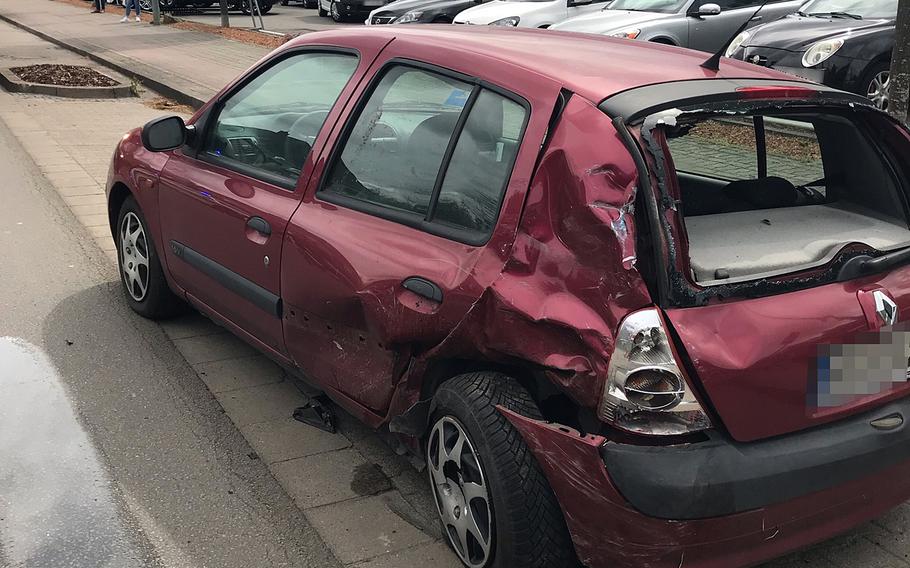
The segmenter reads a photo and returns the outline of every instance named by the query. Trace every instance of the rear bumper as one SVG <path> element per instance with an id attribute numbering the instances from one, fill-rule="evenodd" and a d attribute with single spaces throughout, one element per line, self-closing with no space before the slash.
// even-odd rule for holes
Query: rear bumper
<path id="1" fill-rule="evenodd" d="M 870 425 L 876 420 L 895 416 L 910 417 L 910 401 L 904 399 L 864 414 L 803 432 L 745 444 L 733 442 L 717 434 L 708 442 L 677 446 L 640 446 L 606 443 L 601 450 L 610 478 L 619 491 L 634 508 L 649 516 L 666 519 L 687 520 L 731 515 L 774 505 L 875 474 L 910 460 L 910 426 L 903 423 L 889 430 L 878 429 Z"/>
<path id="2" fill-rule="evenodd" d="M 873 441 L 873 448 L 859 448 L 868 439 L 853 432 L 843 443 L 830 438 L 846 431 L 808 432 L 752 445 L 772 444 L 751 452 L 727 441 L 728 448 L 721 450 L 717 439 L 706 442 L 704 452 L 691 449 L 702 444 L 648 449 L 656 452 L 617 452 L 618 446 L 598 436 L 583 437 L 568 430 L 502 411 L 520 431 L 542 467 L 561 505 L 580 560 L 591 568 L 647 566 L 675 568 L 681 565 L 705 568 L 732 568 L 753 565 L 841 533 L 910 499 L 910 460 L 907 455 L 908 425 L 885 432 L 874 430 L 868 422 L 895 411 L 890 407 L 863 417 L 862 428 L 889 441 Z M 635 483 L 658 492 L 659 497 L 626 494 Z M 681 517 L 671 520 L 642 512 L 638 507 L 651 508 L 651 513 L 681 513 Z M 709 518 L 692 518 L 693 512 L 718 514 Z M 640 476 L 631 484 L 623 468 Z M 835 443 L 829 454 L 822 444 L 826 440 Z M 799 447 L 806 449 L 807 457 L 796 455 Z M 848 422 L 859 430 L 859 419 Z M 663 501 L 680 499 L 683 505 Z M 812 479 L 832 475 L 835 479 Z"/>

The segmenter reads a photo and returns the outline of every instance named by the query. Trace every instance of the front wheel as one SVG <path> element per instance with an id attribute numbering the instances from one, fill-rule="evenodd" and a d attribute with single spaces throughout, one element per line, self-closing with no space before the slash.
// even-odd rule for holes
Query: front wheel
<path id="1" fill-rule="evenodd" d="M 341 12 L 340 7 L 336 1 L 332 0 L 330 7 L 330 13 L 332 18 L 334 22 L 340 23 L 344 21 L 345 19 Z"/>
<path id="2" fill-rule="evenodd" d="M 574 565 L 574 552 L 560 508 L 545 476 L 520 435 L 495 406 L 499 405 L 526 416 L 541 419 L 539 410 L 527 391 L 512 378 L 498 373 L 473 373 L 456 377 L 444 383 L 435 394 L 431 426 L 425 445 L 429 477 L 439 517 L 448 542 L 464 565 L 470 568 L 565 568 Z"/>
<path id="3" fill-rule="evenodd" d="M 121 206 L 118 218 L 115 244 L 117 249 L 122 286 L 131 308 L 137 313 L 149 319 L 164 319 L 178 314 L 185 305 L 171 291 L 165 278 L 153 240 L 148 232 L 147 223 L 141 210 L 133 197 L 128 197 Z"/>
<path id="4" fill-rule="evenodd" d="M 886 111 L 889 110 L 890 102 L 890 63 L 877 63 L 868 70 L 865 77 L 866 95 L 875 105 L 878 109 Z"/>

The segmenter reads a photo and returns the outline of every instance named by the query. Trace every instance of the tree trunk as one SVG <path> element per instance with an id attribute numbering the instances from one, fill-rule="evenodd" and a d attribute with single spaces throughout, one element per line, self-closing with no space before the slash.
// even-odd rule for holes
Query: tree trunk
<path id="1" fill-rule="evenodd" d="M 890 93 L 889 112 L 901 121 L 908 122 L 908 97 L 910 97 L 910 0 L 899 0 L 898 14 L 896 26 L 895 45 L 892 58 L 890 80 Z"/>
<path id="2" fill-rule="evenodd" d="M 219 0 L 220 11 L 221 19 L 221 27 L 227 28 L 231 26 L 229 24 L 228 9 L 228 4 L 227 0 Z"/>

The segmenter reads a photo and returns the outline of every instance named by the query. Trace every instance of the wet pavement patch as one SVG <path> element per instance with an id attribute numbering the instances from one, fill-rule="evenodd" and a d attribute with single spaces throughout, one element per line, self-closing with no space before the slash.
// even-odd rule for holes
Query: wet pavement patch
<path id="1" fill-rule="evenodd" d="M 390 480 L 378 465 L 370 463 L 355 466 L 351 483 L 351 490 L 355 493 L 361 496 L 374 495 L 388 491 L 392 489 L 392 485 Z"/>
<path id="2" fill-rule="evenodd" d="M 53 365 L 38 348 L 18 338 L 0 337 L 0 389 L 5 403 L 0 407 L 0 546 L 3 553 L 3 562 L 13 566 L 112 566 L 130 568 L 142 566 L 141 554 L 131 539 L 129 529 L 121 519 L 121 511 L 97 452 L 79 422 Z"/>

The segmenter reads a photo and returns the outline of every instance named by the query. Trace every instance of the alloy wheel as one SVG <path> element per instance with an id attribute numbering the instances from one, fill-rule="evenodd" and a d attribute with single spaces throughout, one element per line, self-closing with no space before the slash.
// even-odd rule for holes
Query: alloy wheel
<path id="1" fill-rule="evenodd" d="M 342 18 L 337 2 L 332 1 L 330 5 L 330 14 L 334 21 L 340 22 Z"/>
<path id="2" fill-rule="evenodd" d="M 136 214 L 129 211 L 123 218 L 120 229 L 120 248 L 121 270 L 126 287 L 130 295 L 135 301 L 140 302 L 144 300 L 147 293 L 149 281 L 149 250 L 147 238 L 142 223 Z"/>
<path id="3" fill-rule="evenodd" d="M 889 93 L 890 85 L 890 70 L 884 70 L 875 75 L 869 85 L 867 92 L 867 97 L 871 99 L 877 108 L 884 110 L 888 110 L 890 101 Z"/>
<path id="4" fill-rule="evenodd" d="M 454 417 L 444 416 L 437 421 L 431 431 L 427 447 L 427 463 L 437 509 L 449 541 L 463 563 L 471 568 L 483 568 L 491 558 L 493 522 L 491 500 L 481 463 L 464 427 Z"/>

